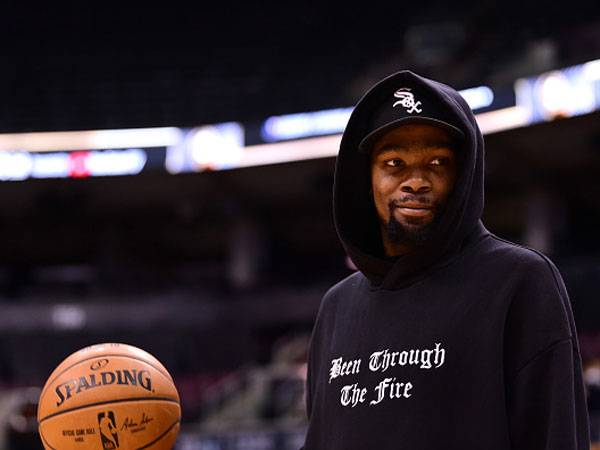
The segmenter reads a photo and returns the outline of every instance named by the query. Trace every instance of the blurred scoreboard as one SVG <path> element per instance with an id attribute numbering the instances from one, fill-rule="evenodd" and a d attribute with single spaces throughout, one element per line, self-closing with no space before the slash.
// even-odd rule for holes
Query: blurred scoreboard
<path id="1" fill-rule="evenodd" d="M 187 128 L 176 127 L 0 134 L 0 181 L 17 181 L 39 178 L 81 178 L 103 176 L 136 176 L 152 173 L 175 174 L 230 169 L 336 156 L 343 131 L 352 112 L 352 106 L 319 111 L 273 116 L 258 123 L 231 122 Z M 571 117 L 600 110 L 600 59 L 583 64 L 549 72 L 533 77 L 516 80 L 513 85 L 496 87 L 480 86 L 459 91 L 473 110 L 483 134 L 487 134 L 547 121 Z"/>
<path id="2" fill-rule="evenodd" d="M 110 176 L 137 175 L 144 172 L 157 171 L 163 171 L 166 152 L 166 148 L 141 148 L 99 150 L 82 150 L 66 152 L 42 152 L 12 151 L 0 152 L 0 181 L 16 181 L 31 178 L 84 178 L 94 176 Z"/>

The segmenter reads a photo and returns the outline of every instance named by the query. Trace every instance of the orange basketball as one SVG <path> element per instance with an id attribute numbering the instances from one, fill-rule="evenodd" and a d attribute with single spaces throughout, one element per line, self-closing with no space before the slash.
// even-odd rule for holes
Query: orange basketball
<path id="1" fill-rule="evenodd" d="M 158 450 L 172 450 L 180 427 L 181 410 L 179 396 L 171 376 L 162 364 L 150 354 L 131 345 L 111 343 L 105 343 L 84 348 L 67 357 L 51 374 L 40 395 L 38 413 L 39 433 L 46 450 L 137 450 L 141 449 Z"/>

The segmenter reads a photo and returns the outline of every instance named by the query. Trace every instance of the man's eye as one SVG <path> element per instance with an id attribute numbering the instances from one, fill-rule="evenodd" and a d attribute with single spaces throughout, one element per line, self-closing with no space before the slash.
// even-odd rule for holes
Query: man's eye
<path id="1" fill-rule="evenodd" d="M 431 162 L 432 165 L 434 165 L 438 166 L 447 164 L 448 160 L 448 159 L 443 157 L 440 157 L 433 159 Z"/>
<path id="2" fill-rule="evenodd" d="M 386 165 L 389 166 L 394 167 L 398 167 L 402 165 L 403 163 L 404 162 L 400 159 L 393 159 L 386 161 Z"/>

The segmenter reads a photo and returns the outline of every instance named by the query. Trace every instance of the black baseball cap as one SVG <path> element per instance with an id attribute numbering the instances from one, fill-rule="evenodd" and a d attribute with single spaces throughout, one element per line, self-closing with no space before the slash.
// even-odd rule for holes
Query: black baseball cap
<path id="1" fill-rule="evenodd" d="M 464 132 L 456 125 L 458 121 L 445 106 L 442 101 L 434 98 L 430 94 L 419 88 L 408 86 L 402 86 L 389 94 L 373 111 L 365 137 L 359 142 L 359 150 L 363 152 L 369 152 L 374 142 L 386 132 L 398 126 L 410 123 L 426 123 L 435 125 L 448 131 L 455 138 L 461 141 L 465 137 Z"/>

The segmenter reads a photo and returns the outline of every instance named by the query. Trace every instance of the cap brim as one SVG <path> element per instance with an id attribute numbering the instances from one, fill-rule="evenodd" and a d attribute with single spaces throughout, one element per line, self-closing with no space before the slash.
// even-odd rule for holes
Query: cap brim
<path id="1" fill-rule="evenodd" d="M 376 129 L 364 137 L 361 141 L 358 146 L 359 151 L 364 152 L 369 152 L 372 146 L 377 139 L 388 131 L 401 125 L 412 123 L 426 123 L 435 125 L 447 131 L 455 138 L 462 140 L 465 136 L 462 130 L 446 122 L 431 117 L 413 116 L 411 117 L 406 117 L 395 120 L 384 125 Z"/>

